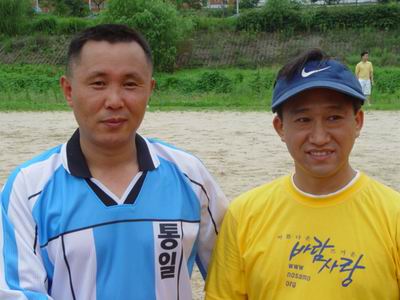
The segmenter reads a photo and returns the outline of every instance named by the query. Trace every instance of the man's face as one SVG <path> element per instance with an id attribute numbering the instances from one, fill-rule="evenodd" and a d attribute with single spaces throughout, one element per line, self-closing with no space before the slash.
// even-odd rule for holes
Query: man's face
<path id="1" fill-rule="evenodd" d="M 81 142 L 105 148 L 114 148 L 129 145 L 144 116 L 147 104 L 155 83 L 152 77 L 152 70 L 143 50 L 136 42 L 124 42 L 112 44 L 104 41 L 89 41 L 83 46 L 80 56 L 72 63 L 71 74 L 67 77 L 61 77 L 61 85 L 69 106 L 73 109 L 75 117 L 79 125 L 81 137 Z"/>
<path id="2" fill-rule="evenodd" d="M 282 121 L 279 117 L 275 117 L 273 122 L 275 129 L 287 146 L 288 150 L 293 158 L 295 163 L 296 176 L 302 176 L 303 179 L 315 179 L 319 178 L 339 180 L 345 180 L 351 169 L 348 159 L 356 138 L 358 137 L 363 124 L 363 113 L 360 109 L 355 115 L 351 100 L 345 95 L 335 91 L 326 89 L 313 89 L 302 92 L 283 105 Z"/>
<path id="3" fill-rule="evenodd" d="M 365 53 L 362 57 L 362 61 L 366 62 L 368 59 L 368 52 L 366 55 Z"/>

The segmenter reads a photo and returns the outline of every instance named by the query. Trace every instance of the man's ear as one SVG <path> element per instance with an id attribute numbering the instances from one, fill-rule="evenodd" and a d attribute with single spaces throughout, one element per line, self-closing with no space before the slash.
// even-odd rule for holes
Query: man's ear
<path id="1" fill-rule="evenodd" d="M 63 75 L 60 79 L 60 85 L 67 103 L 71 108 L 73 107 L 72 94 L 72 88 L 70 80 L 66 75 Z"/>
<path id="2" fill-rule="evenodd" d="M 361 130 L 363 126 L 364 120 L 364 112 L 360 109 L 356 112 L 355 116 L 356 128 L 356 138 L 359 137 Z"/>
<path id="3" fill-rule="evenodd" d="M 275 130 L 280 137 L 282 142 L 285 142 L 283 126 L 283 122 L 280 117 L 276 115 L 273 120 L 273 125 Z"/>

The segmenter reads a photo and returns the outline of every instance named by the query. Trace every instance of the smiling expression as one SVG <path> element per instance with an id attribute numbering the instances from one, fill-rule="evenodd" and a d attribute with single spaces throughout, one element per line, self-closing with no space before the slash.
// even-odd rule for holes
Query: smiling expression
<path id="1" fill-rule="evenodd" d="M 363 114 L 361 110 L 354 112 L 351 98 L 341 93 L 327 89 L 313 89 L 302 92 L 283 104 L 282 119 L 276 116 L 273 122 L 275 129 L 285 143 L 295 163 L 295 176 L 301 180 L 316 179 L 335 180 L 339 186 L 347 183 L 353 175 L 353 171 L 349 163 L 349 156 L 356 139 L 359 135 L 363 124 Z"/>

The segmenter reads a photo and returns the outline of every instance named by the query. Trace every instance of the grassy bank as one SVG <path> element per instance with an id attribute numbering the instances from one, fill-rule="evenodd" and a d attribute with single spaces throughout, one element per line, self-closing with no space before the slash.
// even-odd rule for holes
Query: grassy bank
<path id="1" fill-rule="evenodd" d="M 155 75 L 157 86 L 150 102 L 150 110 L 200 110 L 204 109 L 217 110 L 262 111 L 269 109 L 272 90 L 277 67 L 257 69 L 198 69 L 177 71 L 173 74 L 160 73 Z M 37 111 L 68 110 L 58 85 L 58 79 L 64 71 L 61 67 L 42 65 L 0 65 L 0 111 Z M 373 90 L 372 96 L 374 104 L 369 109 L 400 110 L 400 68 L 376 68 L 375 73 L 376 84 Z"/>

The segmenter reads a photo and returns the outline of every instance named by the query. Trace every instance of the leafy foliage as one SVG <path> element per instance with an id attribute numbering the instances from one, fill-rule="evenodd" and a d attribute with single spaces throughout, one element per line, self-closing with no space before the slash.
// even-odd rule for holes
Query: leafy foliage
<path id="1" fill-rule="evenodd" d="M 268 110 L 272 93 L 273 85 L 277 70 L 276 68 L 265 68 L 256 70 L 242 69 L 225 69 L 221 70 L 199 69 L 179 71 L 173 74 L 165 73 L 156 73 L 155 77 L 158 83 L 150 104 L 150 108 L 165 108 L 172 107 L 226 109 L 245 110 Z M 63 68 L 45 65 L 0 65 L 0 110 L 9 109 L 47 110 L 52 109 L 62 110 L 67 108 L 59 87 L 58 79 L 63 72 Z M 373 91 L 374 107 L 400 109 L 400 68 L 385 68 L 375 67 L 375 84 Z"/>
<path id="2" fill-rule="evenodd" d="M 192 25 L 191 20 L 184 19 L 178 15 L 176 8 L 172 4 L 164 2 L 160 0 L 110 0 L 105 17 L 105 21 L 109 22 L 113 22 L 126 24 L 140 31 L 147 39 L 152 47 L 155 65 L 157 70 L 169 71 L 173 71 L 178 46 L 184 39 L 187 33 L 191 31 Z"/>
<path id="3" fill-rule="evenodd" d="M 252 8 L 258 7 L 257 6 L 260 1 L 258 0 L 241 0 L 239 3 L 240 8 L 245 8 L 243 9 Z"/>
<path id="4" fill-rule="evenodd" d="M 31 4 L 29 0 L 0 0 L 0 34 L 12 35 L 16 35 L 22 30 L 24 23 L 28 16 L 32 11 Z"/>
<path id="5" fill-rule="evenodd" d="M 89 13 L 89 8 L 87 4 L 82 0 L 47 0 L 48 3 L 54 7 L 54 12 L 56 15 L 63 16 L 68 16 L 83 17 L 88 15 Z"/>
<path id="6" fill-rule="evenodd" d="M 383 30 L 390 30 L 400 28 L 400 5 L 395 3 L 378 5 L 368 5 L 358 6 L 355 10 L 354 6 L 319 7 L 307 8 L 293 1 L 285 0 L 269 0 L 263 10 L 252 10 L 244 13 L 238 18 L 237 27 L 238 30 L 273 32 L 280 31 L 294 32 L 305 31 L 318 31 L 325 32 L 334 29 L 346 29 L 366 27 L 371 27 Z"/>

